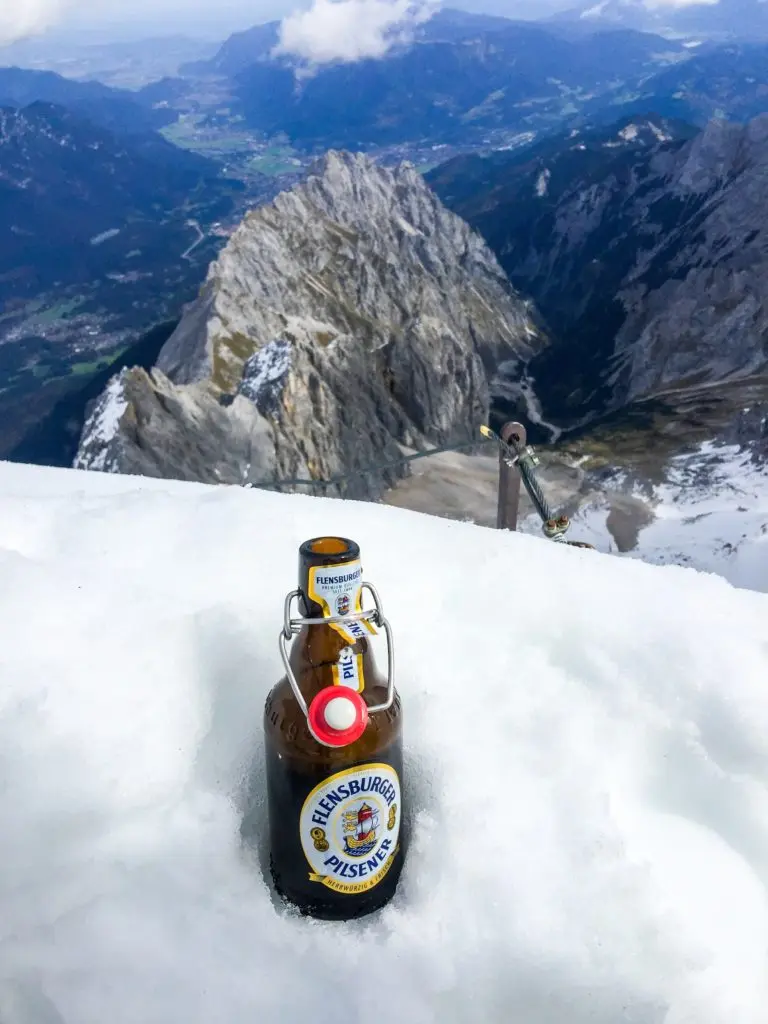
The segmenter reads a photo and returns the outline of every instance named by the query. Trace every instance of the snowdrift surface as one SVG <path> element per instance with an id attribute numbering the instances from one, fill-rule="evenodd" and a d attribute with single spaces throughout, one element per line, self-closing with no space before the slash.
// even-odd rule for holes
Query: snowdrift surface
<path id="1" fill-rule="evenodd" d="M 691 570 L 654 567 L 383 507 L 0 464 L 0 825 L 0 1019 L 6 1024 L 242 1024 L 359 1019 L 515 1024 L 750 1024 L 766 1020 L 768 944 L 768 599 Z M 260 781 L 262 701 L 280 672 L 276 641 L 285 593 L 294 586 L 297 544 L 323 531 L 348 534 L 362 544 L 366 577 L 379 586 L 398 641 L 399 686 L 405 701 L 414 838 L 399 898 L 373 920 L 338 926 L 297 919 L 274 905 L 261 866 L 264 851 L 243 849 L 239 835 L 252 759 Z M 253 812 L 263 832 L 264 807 Z"/>

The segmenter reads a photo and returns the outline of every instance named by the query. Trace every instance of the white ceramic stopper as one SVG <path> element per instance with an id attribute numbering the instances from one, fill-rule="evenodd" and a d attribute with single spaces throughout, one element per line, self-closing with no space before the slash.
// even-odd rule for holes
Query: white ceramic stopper
<path id="1" fill-rule="evenodd" d="M 348 699 L 344 697 L 336 697 L 329 701 L 325 708 L 323 713 L 326 722 L 329 727 L 337 731 L 344 731 L 350 728 L 355 724 L 357 716 L 356 710 L 354 704 Z"/>

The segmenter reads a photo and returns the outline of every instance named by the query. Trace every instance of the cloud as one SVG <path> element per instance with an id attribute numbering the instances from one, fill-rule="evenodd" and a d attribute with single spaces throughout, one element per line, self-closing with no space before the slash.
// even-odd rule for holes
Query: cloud
<path id="1" fill-rule="evenodd" d="M 328 0 L 314 0 L 310 10 L 294 12 L 282 21 L 279 44 L 273 51 L 275 55 L 288 54 L 302 58 L 312 64 L 322 64 L 337 61 L 351 62 L 366 58 L 381 58 L 396 44 L 410 41 L 416 26 L 428 20 L 438 10 L 439 0 Z"/>
<path id="2" fill-rule="evenodd" d="M 67 5 L 65 0 L 0 0 L 0 45 L 8 44 L 20 39 L 37 34 L 56 22 Z"/>

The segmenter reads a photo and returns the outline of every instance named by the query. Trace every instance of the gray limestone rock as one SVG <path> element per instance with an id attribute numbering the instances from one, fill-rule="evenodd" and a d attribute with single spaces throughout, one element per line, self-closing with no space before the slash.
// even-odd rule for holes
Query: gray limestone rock
<path id="1" fill-rule="evenodd" d="M 623 400 L 658 393 L 668 387 L 746 376 L 764 368 L 768 360 L 768 234 L 763 217 L 768 196 L 768 114 L 743 127 L 714 122 L 679 155 L 671 174 L 669 196 L 682 206 L 690 203 L 690 215 L 669 238 L 659 235 L 654 246 L 638 253 L 637 263 L 618 294 L 628 315 L 616 338 L 616 353 L 627 369 Z"/>
<path id="2" fill-rule="evenodd" d="M 720 439 L 726 443 L 736 444 L 749 451 L 754 462 L 763 466 L 768 466 L 768 401 L 747 406 L 740 410 L 726 430 L 722 432 Z"/>
<path id="3" fill-rule="evenodd" d="M 271 427 L 251 401 L 237 395 L 228 408 L 222 406 L 218 397 L 205 382 L 181 388 L 174 386 L 162 372 L 156 369 L 150 374 L 137 368 L 124 371 L 113 379 L 96 404 L 84 428 L 82 442 L 73 468 L 164 478 L 168 477 L 205 483 L 240 485 L 274 479 L 276 465 Z"/>
<path id="4" fill-rule="evenodd" d="M 748 378 L 768 365 L 768 229 L 765 215 L 768 202 L 768 114 L 743 125 L 715 121 L 690 139 L 674 124 L 641 117 L 621 128 L 565 136 L 497 169 L 489 168 L 475 190 L 470 189 L 472 168 L 438 176 L 436 186 L 443 196 L 464 196 L 454 204 L 488 240 L 514 284 L 533 297 L 552 337 L 552 344 L 535 356 L 528 369 L 547 420 L 560 428 L 576 427 L 635 401 L 678 389 Z M 518 397 L 514 385 L 505 391 Z"/>
<path id="5" fill-rule="evenodd" d="M 161 352 L 153 375 L 134 371 L 108 386 L 127 404 L 119 418 L 98 416 L 98 404 L 85 427 L 76 464 L 83 468 L 225 482 L 302 478 L 327 479 L 356 473 L 339 491 L 350 497 L 375 497 L 401 473 L 401 469 L 365 469 L 398 460 L 401 444 L 417 447 L 474 436 L 488 413 L 491 377 L 503 362 L 508 369 L 529 359 L 547 343 L 530 306 L 516 294 L 489 248 L 466 224 L 442 205 L 412 166 L 405 164 L 392 172 L 361 155 L 331 152 L 314 167 L 302 184 L 249 214 L 210 269 L 201 293 Z"/>

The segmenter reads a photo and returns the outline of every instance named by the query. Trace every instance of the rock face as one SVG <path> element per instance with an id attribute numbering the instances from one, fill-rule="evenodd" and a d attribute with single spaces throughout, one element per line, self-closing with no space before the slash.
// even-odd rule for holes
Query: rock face
<path id="1" fill-rule="evenodd" d="M 76 467 L 237 484 L 301 478 L 326 479 L 358 473 L 338 490 L 350 497 L 374 497 L 401 472 L 384 466 L 400 457 L 399 443 L 413 447 L 474 437 L 488 413 L 491 377 L 501 364 L 517 365 L 532 358 L 547 342 L 534 320 L 531 305 L 517 296 L 488 247 L 464 222 L 444 208 L 410 164 L 390 172 L 362 156 L 330 152 L 295 190 L 279 195 L 273 204 L 251 211 L 212 267 L 200 294 L 162 350 L 152 374 L 129 370 L 113 381 L 85 424 Z"/>
<path id="2" fill-rule="evenodd" d="M 249 400 L 238 398 L 228 409 L 222 406 L 213 393 L 198 389 L 176 388 L 159 370 L 150 374 L 139 368 L 123 371 L 111 381 L 95 405 L 84 427 L 82 443 L 74 464 L 77 468 L 155 477 L 194 480 L 206 483 L 242 484 L 253 478 L 263 479 L 273 477 L 276 463 L 268 424 Z"/>
<path id="3" fill-rule="evenodd" d="M 546 416 L 557 425 L 569 426 L 666 390 L 750 376 L 768 364 L 768 234 L 764 215 L 768 183 L 768 115 L 742 126 L 715 121 L 689 141 L 659 122 L 625 123 L 611 133 L 550 142 L 507 166 L 492 166 L 485 180 L 473 164 L 471 198 L 459 172 L 435 177 L 438 194 L 461 196 L 452 205 L 486 236 L 514 284 L 533 297 L 555 338 L 552 346 L 533 360 L 529 369 Z M 648 146 L 648 125 L 657 130 L 654 145 Z"/>

